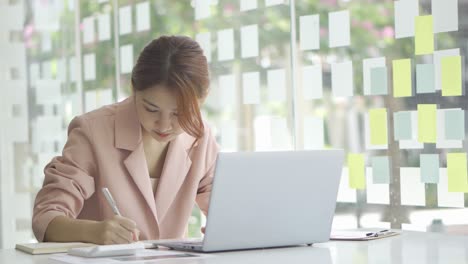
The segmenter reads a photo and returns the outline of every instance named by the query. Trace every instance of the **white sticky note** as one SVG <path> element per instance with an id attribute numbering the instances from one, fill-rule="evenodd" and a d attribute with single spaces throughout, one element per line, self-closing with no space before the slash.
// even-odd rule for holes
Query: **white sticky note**
<path id="1" fill-rule="evenodd" d="M 98 37 L 99 41 L 101 41 L 110 40 L 111 36 L 110 21 L 110 14 L 106 13 L 107 14 L 102 14 L 98 16 Z"/>
<path id="2" fill-rule="evenodd" d="M 84 80 L 86 81 L 95 80 L 96 78 L 96 60 L 94 52 L 89 54 L 85 54 L 83 58 L 84 68 Z"/>
<path id="3" fill-rule="evenodd" d="M 432 8 L 431 8 L 434 21 L 433 20 L 434 26 L 434 33 L 448 32 L 453 31 L 458 31 L 459 27 L 458 10 L 458 0 L 432 0 L 431 3 Z"/>
<path id="4" fill-rule="evenodd" d="M 260 77 L 258 72 L 245 72 L 247 73 L 243 73 L 242 77 L 243 83 L 243 103 L 246 104 L 259 104 L 260 102 Z"/>
<path id="5" fill-rule="evenodd" d="M 97 107 L 100 107 L 111 104 L 115 101 L 113 101 L 112 89 L 110 88 L 106 88 L 108 89 L 102 89 L 96 90 L 96 103 Z"/>
<path id="6" fill-rule="evenodd" d="M 132 12 L 131 5 L 127 5 L 129 6 L 124 6 L 119 8 L 119 31 L 120 35 L 124 35 L 132 32 Z"/>
<path id="7" fill-rule="evenodd" d="M 441 62 L 442 58 L 456 56 L 460 56 L 460 49 L 448 49 L 446 50 L 442 50 L 434 51 L 433 60 L 434 60 L 435 76 L 435 89 L 437 90 L 441 90 L 442 88 L 442 82 L 441 73 L 442 71 L 441 66 Z M 462 62 L 462 68 L 463 66 L 463 60 Z"/>
<path id="8" fill-rule="evenodd" d="M 265 5 L 266 7 L 271 6 L 282 4 L 284 3 L 284 0 L 265 0 Z"/>
<path id="9" fill-rule="evenodd" d="M 350 45 L 350 15 L 348 9 L 343 11 L 333 12 L 329 13 L 329 44 L 330 48 L 346 46 Z"/>
<path id="10" fill-rule="evenodd" d="M 271 137 L 272 141 L 271 142 L 272 150 L 292 150 L 291 138 L 291 134 L 288 128 L 287 121 L 285 118 L 279 117 L 272 117 L 271 120 Z"/>
<path id="11" fill-rule="evenodd" d="M 235 120 L 224 120 L 222 121 L 221 122 L 221 129 L 220 127 L 221 133 L 221 147 L 222 151 L 226 152 L 227 151 L 237 151 L 237 144 L 238 146 L 237 139 L 237 135 L 238 137 L 236 122 Z"/>
<path id="12" fill-rule="evenodd" d="M 400 182 L 401 204 L 404 205 L 425 206 L 425 184 L 420 181 L 420 168 L 400 167 Z"/>
<path id="13" fill-rule="evenodd" d="M 76 60 L 75 56 L 71 56 L 68 61 L 69 69 L 69 78 L 71 82 L 75 82 L 77 80 L 76 69 Z"/>
<path id="14" fill-rule="evenodd" d="M 61 92 L 60 81 L 54 80 L 47 80 L 41 79 L 43 80 L 37 80 L 35 89 L 36 101 L 37 104 L 49 105 L 52 104 L 60 104 L 62 101 Z"/>
<path id="15" fill-rule="evenodd" d="M 209 32 L 205 32 L 201 33 L 198 33 L 196 36 L 196 40 L 200 46 L 203 50 L 205 57 L 206 55 L 207 62 L 211 62 L 211 33 Z"/>
<path id="16" fill-rule="evenodd" d="M 314 117 L 305 117 L 303 125 L 303 134 L 304 150 L 317 150 L 324 149 L 324 121 L 322 118 Z"/>
<path id="17" fill-rule="evenodd" d="M 332 87 L 332 92 L 334 97 L 348 97 L 353 96 L 354 89 L 353 78 L 353 66 L 351 61 L 345 61 L 347 62 L 335 63 L 331 63 Z"/>
<path id="18" fill-rule="evenodd" d="M 370 204 L 390 204 L 389 184 L 374 184 L 373 181 L 373 169 L 370 167 L 366 167 L 366 191 L 367 203 Z"/>
<path id="19" fill-rule="evenodd" d="M 370 124 L 369 115 L 370 114 L 366 113 L 364 115 L 364 124 L 365 142 L 365 148 L 368 150 L 387 149 L 388 149 L 388 144 L 376 145 L 371 144 L 371 138 L 370 140 L 371 135 Z"/>
<path id="20" fill-rule="evenodd" d="M 62 83 L 66 81 L 66 76 L 67 68 L 65 62 L 65 58 L 61 58 L 57 60 L 57 79 L 61 81 Z"/>
<path id="21" fill-rule="evenodd" d="M 38 134 L 37 138 L 39 142 L 49 142 L 58 141 L 61 139 L 62 133 L 61 135 L 62 129 L 62 117 L 60 116 L 38 116 L 36 120 L 36 130 L 35 130 Z"/>
<path id="22" fill-rule="evenodd" d="M 43 52 L 47 52 L 51 51 L 52 47 L 52 42 L 51 38 L 50 33 L 45 31 L 46 32 L 41 32 L 41 48 Z"/>
<path id="23" fill-rule="evenodd" d="M 136 31 L 145 31 L 150 29 L 150 5 L 148 1 L 140 3 L 139 2 L 136 6 Z"/>
<path id="24" fill-rule="evenodd" d="M 235 77 L 232 73 L 227 75 L 220 75 L 218 78 L 218 84 L 220 100 L 221 106 L 226 106 L 235 105 L 237 96 L 236 95 L 236 82 Z"/>
<path id="25" fill-rule="evenodd" d="M 90 91 L 86 91 L 85 94 L 85 112 L 89 112 L 96 109 L 97 107 L 97 98 L 95 89 Z"/>
<path id="26" fill-rule="evenodd" d="M 299 20 L 300 34 L 300 50 L 316 50 L 320 48 L 320 26 L 319 15 L 309 15 L 305 16 L 301 16 Z"/>
<path id="27" fill-rule="evenodd" d="M 411 123 L 412 135 L 411 140 L 400 140 L 399 143 L 399 148 L 402 149 L 420 149 L 424 148 L 424 143 L 420 143 L 417 138 L 418 132 L 418 115 L 417 111 L 410 111 L 411 113 Z"/>
<path id="28" fill-rule="evenodd" d="M 394 1 L 394 10 L 395 32 L 395 38 L 399 39 L 400 38 L 412 37 L 415 36 L 415 17 L 419 16 L 419 1 L 409 0 Z"/>
<path id="29" fill-rule="evenodd" d="M 95 31 L 94 28 L 94 17 L 88 17 L 84 18 L 82 23 L 83 27 L 83 44 L 88 44 L 94 42 Z"/>
<path id="30" fill-rule="evenodd" d="M 440 168 L 439 173 L 439 182 L 437 185 L 437 195 L 438 207 L 449 207 L 464 208 L 464 193 L 460 192 L 449 192 L 448 189 L 448 178 L 447 169 L 445 168 Z"/>
<path id="31" fill-rule="evenodd" d="M 272 150 L 271 141 L 272 143 L 271 132 L 271 117 L 269 116 L 260 115 L 260 116 L 255 117 L 254 123 L 255 139 L 255 150 L 258 151 L 268 151 Z"/>
<path id="32" fill-rule="evenodd" d="M 240 11 L 245 11 L 252 10 L 257 8 L 257 0 L 240 0 Z"/>
<path id="33" fill-rule="evenodd" d="M 342 169 L 342 173 L 340 181 L 337 199 L 338 202 L 344 202 L 355 203 L 356 201 L 356 189 L 351 189 L 349 186 L 349 171 L 348 167 L 343 167 Z"/>
<path id="34" fill-rule="evenodd" d="M 204 18 L 208 18 L 210 15 L 210 10 L 211 0 L 195 0 L 195 20 L 203 19 Z"/>
<path id="35" fill-rule="evenodd" d="M 218 60 L 221 61 L 230 60 L 234 59 L 234 34 L 233 29 L 226 29 L 218 31 L 217 37 L 218 43 L 217 47 L 218 49 Z"/>
<path id="36" fill-rule="evenodd" d="M 52 79 L 52 77 L 51 64 L 49 60 L 47 61 L 43 61 L 41 64 L 41 73 L 42 79 Z"/>
<path id="37" fill-rule="evenodd" d="M 276 69 L 274 70 L 268 70 L 267 75 L 267 93 L 268 101 L 279 102 L 284 102 L 286 99 L 286 81 L 285 70 L 283 69 Z"/>
<path id="38" fill-rule="evenodd" d="M 386 58 L 384 57 L 377 57 L 379 58 L 374 58 L 364 59 L 363 62 L 363 79 L 364 91 L 364 95 L 370 95 L 371 93 L 371 69 L 374 68 L 385 67 L 386 65 Z"/>
<path id="39" fill-rule="evenodd" d="M 321 64 L 305 66 L 302 69 L 302 84 L 303 96 L 305 100 L 315 99 L 319 99 L 323 97 L 323 85 L 322 68 Z"/>
<path id="40" fill-rule="evenodd" d="M 133 68 L 133 45 L 129 44 L 130 45 L 125 45 L 120 47 L 120 60 L 121 58 L 120 65 L 120 72 L 123 74 L 127 73 L 131 73 L 131 72 Z"/>
<path id="41" fill-rule="evenodd" d="M 259 39 L 258 32 L 258 25 L 254 24 L 256 25 L 252 25 L 241 27 L 241 52 L 242 58 L 246 58 L 259 56 L 258 55 L 259 46 L 258 37 Z"/>
<path id="42" fill-rule="evenodd" d="M 450 109 L 437 109 L 437 118 L 436 122 L 437 126 L 436 137 L 436 148 L 440 149 L 459 148 L 463 148 L 463 141 L 461 140 L 452 140 L 446 139 L 445 120 L 445 111 L 456 110 L 461 110 L 461 108 L 452 108 Z"/>

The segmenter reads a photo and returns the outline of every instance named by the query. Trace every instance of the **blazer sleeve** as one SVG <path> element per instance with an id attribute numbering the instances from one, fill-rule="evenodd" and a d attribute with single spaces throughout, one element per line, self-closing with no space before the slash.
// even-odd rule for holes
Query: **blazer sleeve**
<path id="1" fill-rule="evenodd" d="M 203 213 L 207 216 L 208 214 L 209 205 L 212 185 L 216 163 L 216 159 L 220 148 L 210 130 L 209 129 L 208 136 L 208 142 L 206 150 L 206 156 L 207 168 L 208 168 L 199 183 L 196 199 L 196 203 Z"/>
<path id="2" fill-rule="evenodd" d="M 36 196 L 33 212 L 32 226 L 34 234 L 39 242 L 43 241 L 46 230 L 49 224 L 55 217 L 60 215 L 75 218 L 79 215 L 83 207 L 84 201 L 90 197 L 95 191 L 94 179 L 93 177 L 96 173 L 96 167 L 92 145 L 92 139 L 86 118 L 80 117 L 75 117 L 70 124 L 68 128 L 68 139 L 65 145 L 61 156 L 56 157 L 45 167 L 44 172 L 45 176 L 43 186 Z"/>

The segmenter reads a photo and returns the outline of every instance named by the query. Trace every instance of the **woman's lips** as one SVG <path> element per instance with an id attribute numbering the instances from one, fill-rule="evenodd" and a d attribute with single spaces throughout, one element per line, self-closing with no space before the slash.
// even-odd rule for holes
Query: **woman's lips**
<path id="1" fill-rule="evenodd" d="M 171 134 L 166 134 L 160 133 L 156 131 L 154 131 L 157 135 L 163 138 L 168 136 Z"/>

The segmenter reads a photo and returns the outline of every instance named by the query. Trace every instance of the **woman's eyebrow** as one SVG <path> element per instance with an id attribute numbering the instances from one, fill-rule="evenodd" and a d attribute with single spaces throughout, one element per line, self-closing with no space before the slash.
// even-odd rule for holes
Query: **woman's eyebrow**
<path id="1" fill-rule="evenodd" d="M 157 105 L 150 102 L 143 98 L 143 101 L 148 104 L 154 107 L 159 108 L 159 106 L 157 106 Z"/>

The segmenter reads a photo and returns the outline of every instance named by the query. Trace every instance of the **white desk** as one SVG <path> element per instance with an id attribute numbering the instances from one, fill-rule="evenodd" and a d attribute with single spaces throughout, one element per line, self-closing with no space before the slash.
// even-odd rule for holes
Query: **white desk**
<path id="1" fill-rule="evenodd" d="M 272 264 L 280 263 L 293 264 L 310 263 L 329 264 L 356 263 L 363 264 L 370 263 L 387 264 L 396 264 L 400 263 L 411 264 L 428 263 L 435 264 L 439 263 L 443 264 L 448 263 L 458 264 L 463 263 L 468 264 L 468 236 L 457 236 L 434 233 L 410 232 L 404 232 L 399 236 L 365 242 L 332 242 L 316 244 L 310 247 L 297 247 L 217 253 L 212 254 L 207 258 L 175 259 L 162 261 L 166 263 L 217 264 L 235 264 L 251 263 L 259 264 L 263 263 Z M 0 264 L 16 263 L 27 264 L 31 263 L 38 264 L 46 264 L 50 255 L 38 255 L 34 256 L 12 249 L 0 250 Z"/>

